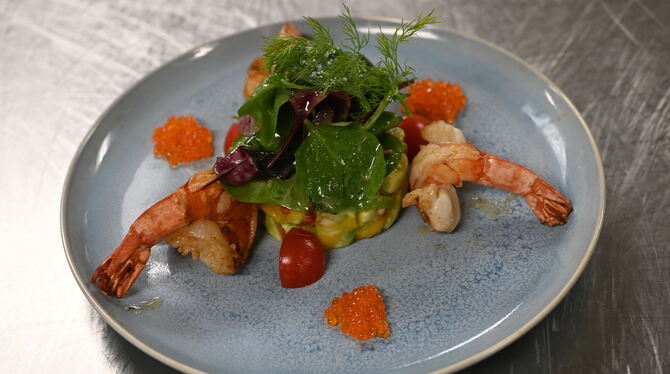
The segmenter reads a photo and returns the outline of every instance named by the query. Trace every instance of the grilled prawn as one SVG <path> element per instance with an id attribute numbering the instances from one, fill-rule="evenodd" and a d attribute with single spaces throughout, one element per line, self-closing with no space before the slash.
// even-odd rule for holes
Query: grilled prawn
<path id="1" fill-rule="evenodd" d="M 235 200 L 226 192 L 221 184 L 214 181 L 217 177 L 213 170 L 209 169 L 196 172 L 186 184 L 176 190 L 141 214 L 131 226 L 121 243 L 98 267 L 92 275 L 91 281 L 107 294 L 117 297 L 123 297 L 142 271 L 150 255 L 151 247 L 164 240 L 176 247 L 183 256 L 191 252 L 194 259 L 200 259 L 215 273 L 233 274 L 246 259 L 254 239 L 257 227 L 257 208 L 255 204 L 243 203 Z"/>
<path id="2" fill-rule="evenodd" d="M 422 218 L 430 227 L 434 231 L 439 231 L 452 232 L 456 227 L 460 220 L 460 205 L 457 193 L 453 185 L 449 184 L 429 184 L 415 188 L 404 196 L 402 203 L 404 208 L 410 205 L 416 205 Z M 465 143 L 465 137 L 461 130 L 443 121 L 435 121 L 421 130 L 421 137 L 431 143 L 448 142 Z"/>
<path id="3" fill-rule="evenodd" d="M 502 189 L 522 196 L 541 223 L 550 226 L 565 224 L 572 209 L 571 202 L 556 189 L 534 172 L 522 166 L 479 150 L 469 143 L 439 142 L 423 146 L 413 161 L 410 176 L 410 187 L 415 190 L 427 185 L 450 185 L 461 186 L 464 181 Z M 417 199 L 412 197 L 414 190 L 403 198 L 403 207 L 419 203 Z"/>

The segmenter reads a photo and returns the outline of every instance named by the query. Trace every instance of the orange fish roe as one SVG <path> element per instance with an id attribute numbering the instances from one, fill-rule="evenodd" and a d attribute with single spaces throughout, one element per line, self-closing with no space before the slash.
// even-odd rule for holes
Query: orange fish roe
<path id="1" fill-rule="evenodd" d="M 342 332 L 352 337 L 363 341 L 378 336 L 382 338 L 386 338 L 391 334 L 386 319 L 385 306 L 381 295 L 377 288 L 373 285 L 355 288 L 351 293 L 345 292 L 342 297 L 337 297 L 332 300 L 332 305 L 323 313 L 328 325 L 333 326 L 339 324 L 339 327 Z"/>
<path id="2" fill-rule="evenodd" d="M 449 123 L 453 123 L 457 115 L 465 106 L 466 102 L 466 98 L 460 86 L 456 84 L 438 80 L 424 79 L 413 83 L 408 89 L 409 96 L 406 101 L 413 113 L 419 115 L 426 117 L 434 121 L 443 120 Z"/>
<path id="3" fill-rule="evenodd" d="M 165 157 L 171 166 L 175 166 L 179 163 L 194 161 L 199 159 L 212 157 L 213 153 L 213 149 L 212 142 L 213 138 L 210 130 L 205 127 L 199 125 L 194 117 L 186 116 L 181 117 L 169 117 L 167 123 L 154 129 L 154 133 L 152 139 L 155 143 L 154 148 L 154 155 L 158 157 Z"/>

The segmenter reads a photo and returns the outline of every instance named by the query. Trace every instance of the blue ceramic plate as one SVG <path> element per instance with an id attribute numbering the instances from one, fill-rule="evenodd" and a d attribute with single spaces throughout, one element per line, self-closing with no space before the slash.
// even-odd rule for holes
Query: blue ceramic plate
<path id="1" fill-rule="evenodd" d="M 459 229 L 451 234 L 427 232 L 415 208 L 405 210 L 394 226 L 378 236 L 329 253 L 327 273 L 317 284 L 300 289 L 281 289 L 277 271 L 279 243 L 262 231 L 248 263 L 237 276 L 214 275 L 203 264 L 183 257 L 163 243 L 154 247 L 147 266 L 127 296 L 120 300 L 104 295 L 88 280 L 98 264 L 117 246 L 131 223 L 141 212 L 185 182 L 194 171 L 212 165 L 212 159 L 176 169 L 152 155 L 152 129 L 173 115 L 193 115 L 214 132 L 216 144 L 221 145 L 232 117 L 243 101 L 241 93 L 247 66 L 259 53 L 263 38 L 276 35 L 279 24 L 243 32 L 199 47 L 148 75 L 116 101 L 99 119 L 78 151 L 67 177 L 62 202 L 62 233 L 65 250 L 74 275 L 92 305 L 116 331 L 145 352 L 182 371 L 267 373 L 326 372 L 368 372 L 407 373 L 457 370 L 473 363 L 504 347 L 534 326 L 564 297 L 586 265 L 598 238 L 604 210 L 604 175 L 597 149 L 583 120 L 560 90 L 527 64 L 495 46 L 448 29 L 431 27 L 401 48 L 401 57 L 415 67 L 418 76 L 460 83 L 468 97 L 468 107 L 456 122 L 470 141 L 480 148 L 533 169 L 573 201 L 575 209 L 566 226 L 550 228 L 539 223 L 522 200 L 502 191 L 470 185 L 459 192 L 464 211 Z M 359 343 L 325 324 L 322 314 L 332 298 L 361 285 L 376 284 L 385 298 L 392 335 L 388 338 Z M 361 28 L 392 32 L 398 23 L 394 20 L 358 19 Z M 161 304 L 141 311 L 129 311 L 127 307 L 158 297 Z M 338 19 L 323 19 L 340 40 Z M 371 47 L 364 51 L 374 62 L 380 55 Z"/>

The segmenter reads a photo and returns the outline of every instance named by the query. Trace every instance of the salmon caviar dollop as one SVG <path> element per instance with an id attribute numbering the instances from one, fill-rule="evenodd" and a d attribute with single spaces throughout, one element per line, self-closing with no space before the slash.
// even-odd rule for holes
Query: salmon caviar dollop
<path id="1" fill-rule="evenodd" d="M 405 100 L 414 114 L 426 117 L 434 121 L 443 120 L 449 123 L 453 123 L 457 115 L 465 106 L 466 102 L 466 98 L 460 86 L 456 84 L 438 80 L 424 79 L 411 84 L 408 89 L 409 97 Z"/>
<path id="2" fill-rule="evenodd" d="M 165 157 L 171 166 L 175 166 L 179 163 L 183 163 L 197 160 L 203 158 L 208 158 L 213 156 L 212 134 L 208 128 L 199 125 L 194 117 L 186 116 L 180 117 L 169 117 L 167 123 L 154 129 L 154 133 L 152 139 L 154 142 L 154 155 L 158 157 Z"/>
<path id="3" fill-rule="evenodd" d="M 382 338 L 386 338 L 391 334 L 386 319 L 385 305 L 382 297 L 377 288 L 373 285 L 369 285 L 356 288 L 351 293 L 345 292 L 341 297 L 337 297 L 332 300 L 332 305 L 324 312 L 324 316 L 328 325 L 332 326 L 339 325 L 340 330 L 344 333 L 354 338 L 364 341 L 378 336 Z"/>

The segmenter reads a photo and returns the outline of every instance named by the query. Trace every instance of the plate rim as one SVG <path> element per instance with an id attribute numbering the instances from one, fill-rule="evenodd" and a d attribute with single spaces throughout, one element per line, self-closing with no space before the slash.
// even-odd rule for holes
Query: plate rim
<path id="1" fill-rule="evenodd" d="M 585 132 L 595 158 L 599 185 L 599 209 L 594 230 L 588 248 L 581 261 L 562 289 L 535 315 L 515 331 L 497 342 L 465 359 L 432 372 L 438 374 L 453 372 L 470 366 L 490 356 L 506 347 L 526 333 L 546 317 L 565 297 L 582 274 L 594 251 L 602 229 L 606 206 L 606 182 L 604 174 L 604 168 L 598 147 L 586 122 L 576 107 L 560 88 L 535 67 L 511 52 L 493 43 L 474 35 L 441 25 L 428 25 L 427 30 L 434 29 L 453 34 L 493 49 L 512 59 L 523 66 L 538 77 L 566 102 Z M 183 363 L 159 351 L 145 343 L 123 327 L 98 304 L 88 289 L 88 277 L 83 277 L 75 267 L 69 237 L 66 229 L 68 197 L 73 175 L 84 148 L 109 112 L 122 100 L 156 73 L 176 61 L 207 45 L 219 44 L 227 39 L 235 37 L 243 33 L 251 32 L 268 27 L 279 26 L 286 22 L 295 22 L 303 20 L 300 18 L 259 25 L 249 29 L 239 31 L 199 44 L 161 64 L 147 73 L 126 89 L 100 114 L 79 143 L 68 168 L 61 192 L 60 213 L 60 225 L 61 239 L 68 264 L 79 287 L 88 301 L 110 326 L 125 339 L 146 354 L 175 369 L 189 373 L 207 373 Z M 372 16 L 355 16 L 354 21 L 402 23 L 403 19 L 394 17 Z M 314 17 L 318 20 L 338 20 L 336 15 L 326 17 Z"/>

